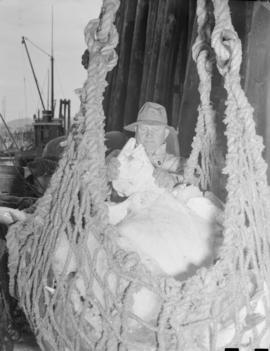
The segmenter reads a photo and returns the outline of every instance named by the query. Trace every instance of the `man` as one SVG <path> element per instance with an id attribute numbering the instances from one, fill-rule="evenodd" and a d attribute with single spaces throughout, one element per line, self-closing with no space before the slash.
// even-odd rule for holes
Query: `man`
<path id="1" fill-rule="evenodd" d="M 167 121 L 167 116 L 165 108 L 159 104 L 151 102 L 146 102 L 139 111 L 137 121 L 124 127 L 125 130 L 135 132 L 135 137 L 137 144 L 141 144 L 144 146 L 145 150 L 155 169 L 153 175 L 155 178 L 158 185 L 170 189 L 174 187 L 177 183 L 181 183 L 183 181 L 183 177 L 179 173 L 181 164 L 180 163 L 180 158 L 174 155 L 167 153 L 166 148 L 166 140 L 170 132 L 171 131 L 175 133 L 175 131 L 173 127 L 168 126 Z M 108 160 L 107 167 L 108 180 L 111 181 L 117 178 L 118 174 L 118 170 L 120 163 L 116 157 L 112 157 Z"/>

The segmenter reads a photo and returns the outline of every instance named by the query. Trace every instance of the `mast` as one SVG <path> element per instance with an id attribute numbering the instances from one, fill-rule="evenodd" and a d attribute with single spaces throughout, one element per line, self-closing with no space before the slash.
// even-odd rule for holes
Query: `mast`
<path id="1" fill-rule="evenodd" d="M 28 58 L 30 65 L 34 78 L 38 92 L 41 102 L 43 109 L 44 111 L 45 109 L 45 107 L 41 93 L 38 82 L 34 69 L 31 59 L 28 49 L 25 39 L 24 35 L 22 38 L 22 43 L 25 47 Z"/>
<path id="2" fill-rule="evenodd" d="M 53 5 L 52 8 L 52 15 L 51 32 L 51 104 L 52 120 L 54 117 L 54 58 L 53 54 L 54 56 L 53 37 Z"/>
<path id="3" fill-rule="evenodd" d="M 50 70 L 48 69 L 47 75 L 48 79 L 47 84 L 47 110 L 49 110 L 50 106 Z"/>

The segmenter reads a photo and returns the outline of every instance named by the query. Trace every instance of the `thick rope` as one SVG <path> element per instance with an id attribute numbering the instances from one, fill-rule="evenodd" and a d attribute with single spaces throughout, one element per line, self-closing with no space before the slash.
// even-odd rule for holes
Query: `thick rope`
<path id="1" fill-rule="evenodd" d="M 241 88 L 239 70 L 241 59 L 241 47 L 240 42 L 232 26 L 229 9 L 227 1 L 215 0 L 214 4 L 216 24 L 212 37 L 212 44 L 217 56 L 217 62 L 219 70 L 225 77 L 225 85 L 228 95 L 226 115 L 228 146 L 227 165 L 225 170 L 229 176 L 228 189 L 228 199 L 225 212 L 225 242 L 221 249 L 219 262 L 208 270 L 203 269 L 199 270 L 196 275 L 187 281 L 181 292 L 181 296 L 175 305 L 174 313 L 170 320 L 173 329 L 177 330 L 180 335 L 179 344 L 181 350 L 217 350 L 218 333 L 217 326 L 228 314 L 234 315 L 233 323 L 235 330 L 230 344 L 224 346 L 239 346 L 245 332 L 245 324 L 239 318 L 239 311 L 246 306 L 248 316 L 253 315 L 256 304 L 256 298 L 251 291 L 250 286 L 257 286 L 258 295 L 264 288 L 264 280 L 269 287 L 269 220 L 267 214 L 269 210 L 269 193 L 266 180 L 266 166 L 261 154 L 263 148 L 261 138 L 256 136 L 254 123 L 252 117 L 252 110 Z M 248 350 L 258 346 L 269 325 L 269 296 L 265 293 L 264 307 L 266 312 L 266 325 L 260 333 L 256 329 L 256 324 L 252 329 L 253 338 Z M 201 342 L 207 337 L 205 332 L 209 327 L 209 344 Z M 185 324 L 184 328 L 178 327 Z"/>
<path id="2" fill-rule="evenodd" d="M 213 338 L 210 344 L 215 351 L 217 341 L 215 327 L 225 313 L 228 307 L 235 316 L 234 321 L 235 331 L 231 344 L 226 346 L 239 345 L 244 334 L 244 325 L 239 319 L 239 310 L 246 306 L 248 314 L 252 315 L 254 308 L 254 299 L 250 294 L 250 284 L 257 286 L 257 291 L 263 290 L 264 282 L 267 282 L 269 292 L 269 215 L 269 192 L 266 179 L 266 165 L 262 157 L 263 146 L 261 138 L 256 136 L 254 122 L 252 118 L 253 110 L 249 104 L 240 85 L 241 43 L 232 26 L 228 4 L 228 1 L 220 0 L 213 1 L 216 24 L 212 36 L 212 45 L 216 53 L 218 69 L 225 79 L 225 87 L 228 94 L 226 116 L 228 147 L 227 163 L 225 171 L 229 177 L 227 188 L 228 196 L 225 212 L 224 233 L 225 241 L 220 253 L 220 261 L 205 273 L 204 282 L 208 281 L 209 286 L 202 287 L 202 299 L 200 299 L 200 305 L 193 309 L 196 313 L 196 319 L 203 319 L 203 310 L 208 306 L 208 322 L 204 320 L 205 325 L 211 326 Z M 267 325 L 259 334 L 255 327 L 252 329 L 253 339 L 249 347 L 257 347 L 269 325 L 269 297 L 267 295 L 264 303 Z M 201 274 L 200 272 L 186 284 L 185 300 L 194 293 L 194 298 L 200 289 L 198 278 Z M 213 306 L 222 306 L 222 301 L 227 301 L 227 306 L 224 310 L 216 311 L 211 318 L 210 310 L 214 311 Z M 187 322 L 186 316 L 183 315 L 183 304 L 177 304 L 182 323 Z M 197 281 L 196 290 L 192 290 L 193 283 Z M 207 290 L 213 293 L 212 297 L 207 294 Z M 193 336 L 193 346 L 196 341 Z"/>
<path id="3" fill-rule="evenodd" d="M 119 345 L 141 349 L 141 344 L 138 340 L 137 332 L 130 332 L 129 322 L 133 320 L 146 329 L 151 341 L 155 340 L 155 334 L 159 331 L 156 327 L 131 314 L 132 295 L 135 290 L 145 287 L 161 296 L 158 277 L 152 277 L 146 269 L 140 266 L 137 256 L 118 249 L 112 239 L 116 237 L 115 229 L 108 225 L 108 219 L 105 201 L 107 188 L 105 174 L 104 153 L 105 155 L 102 101 L 102 95 L 106 85 L 105 78 L 106 74 L 116 63 L 116 55 L 114 51 L 118 38 L 114 27 L 105 22 L 114 18 L 114 14 L 105 12 L 117 9 L 110 4 L 101 15 L 101 22 L 91 20 L 86 29 L 85 35 L 90 55 L 90 64 L 88 70 L 88 78 L 81 91 L 81 109 L 76 118 L 72 133 L 68 138 L 66 148 L 58 169 L 52 178 L 50 187 L 40 201 L 34 214 L 24 225 L 20 224 L 9 232 L 10 241 L 20 237 L 18 261 L 12 259 L 10 269 L 16 278 L 19 299 L 37 337 L 40 347 L 52 350 L 118 350 Z M 65 255 L 66 249 L 67 259 L 59 273 L 54 270 L 56 257 Z M 112 291 L 112 282 L 116 280 L 117 292 Z M 102 43 L 96 39 L 102 35 Z M 100 268 L 101 261 L 103 269 Z"/>
<path id="4" fill-rule="evenodd" d="M 13 239 L 20 238 L 21 245 L 17 259 L 13 257 L 10 262 L 11 283 L 11 288 L 14 293 L 13 278 L 17 267 L 17 292 L 26 314 L 37 334 L 38 342 L 42 348 L 47 346 L 52 350 L 61 350 L 64 344 L 69 343 L 65 336 L 63 326 L 54 314 L 56 300 L 65 290 L 65 282 L 58 281 L 58 285 L 54 296 L 50 296 L 46 290 L 47 286 L 52 286 L 50 267 L 53 253 L 58 241 L 66 236 L 70 243 L 70 254 L 79 250 L 80 245 L 91 230 L 98 236 L 105 230 L 108 224 L 107 208 L 105 202 L 107 191 L 107 186 L 105 173 L 104 118 L 102 107 L 102 98 L 106 83 L 105 79 L 107 72 L 115 66 L 117 59 L 114 49 L 118 41 L 117 33 L 112 23 L 116 11 L 119 5 L 119 1 L 104 1 L 104 11 L 101 17 L 101 23 L 91 20 L 86 29 L 86 40 L 91 56 L 88 72 L 88 78 L 82 90 L 81 98 L 83 107 L 75 120 L 72 132 L 68 137 L 66 149 L 56 172 L 51 179 L 51 183 L 43 198 L 39 200 L 35 213 L 23 224 L 13 227 L 9 234 L 9 242 L 11 251 Z M 47 311 L 40 311 L 41 306 L 43 300 L 47 301 Z M 77 263 L 79 265 L 85 260 L 83 252 Z M 78 223 L 71 224 L 70 219 L 78 217 Z M 72 312 L 67 306 L 66 316 L 71 316 Z M 34 269 L 24 270 L 30 263 Z M 77 321 L 72 320 L 71 324 L 76 325 Z M 102 44 L 97 40 L 101 36 Z M 87 219 L 87 226 L 82 222 Z M 96 223 L 98 223 L 98 230 L 96 230 Z M 58 338 L 54 339 L 57 332 Z"/>
<path id="5" fill-rule="evenodd" d="M 99 21 L 99 23 L 96 34 L 97 36 L 97 40 L 101 43 L 106 43 L 108 40 L 108 36 L 111 35 L 112 26 L 114 22 L 117 11 L 120 5 L 120 0 L 103 0 L 103 3 Z"/>
<path id="6" fill-rule="evenodd" d="M 269 259 L 267 245 L 269 234 L 269 218 L 268 214 L 269 206 L 269 189 L 267 183 L 266 172 L 267 166 L 262 157 L 263 146 L 262 138 L 256 135 L 255 124 L 252 117 L 253 109 L 248 102 L 240 83 L 241 43 L 231 23 L 230 15 L 227 1 L 214 0 L 216 23 L 212 36 L 212 44 L 217 56 L 217 61 L 218 69 L 225 79 L 225 86 L 228 96 L 225 122 L 227 126 L 226 134 L 228 139 L 228 151 L 225 172 L 229 175 L 227 187 L 228 195 L 228 199 L 225 210 L 225 242 L 228 243 L 229 250 L 233 249 L 235 240 L 240 235 L 241 230 L 244 230 L 245 236 L 249 239 L 250 250 L 257 248 L 257 261 L 263 274 L 268 271 L 267 267 L 263 268 Z M 261 239 L 265 253 L 261 252 L 259 243 Z M 261 253 L 265 255 L 263 259 L 260 257 Z M 236 230 L 239 225 L 240 231 Z"/>
<path id="7" fill-rule="evenodd" d="M 212 38 L 212 44 L 216 52 L 219 72 L 224 76 L 228 99 L 225 123 L 227 124 L 228 152 L 225 171 L 228 175 L 228 181 L 227 185 L 228 197 L 225 209 L 225 243 L 220 257 L 227 257 L 235 252 L 236 260 L 235 265 L 239 265 L 243 277 L 247 272 L 248 267 L 254 267 L 257 284 L 261 289 L 265 281 L 269 290 L 269 266 L 270 262 L 269 251 L 269 231 L 270 227 L 269 216 L 270 201 L 266 175 L 267 166 L 262 157 L 263 146 L 262 138 L 256 135 L 255 124 L 252 117 L 253 109 L 248 102 L 240 83 L 241 43 L 232 26 L 228 9 L 224 1 L 215 1 L 216 26 Z M 266 316 L 269 329 L 269 300 L 265 304 Z M 254 348 L 263 335 L 263 334 L 254 337 Z M 235 241 L 244 243 L 244 248 L 240 246 L 235 245 Z"/>
<path id="8" fill-rule="evenodd" d="M 198 33 L 195 43 L 192 48 L 192 52 L 193 60 L 196 61 L 199 78 L 200 105 L 198 109 L 198 119 L 195 131 L 195 135 L 192 144 L 192 149 L 191 154 L 187 162 L 187 166 L 185 170 L 185 181 L 195 184 L 199 184 L 203 190 L 212 189 L 212 181 L 215 163 L 216 132 L 215 119 L 215 114 L 212 107 L 210 98 L 212 74 L 212 67 L 213 63 L 211 59 L 212 53 L 210 45 L 210 38 L 211 30 L 210 17 L 206 0 L 198 0 L 196 15 L 197 13 Z"/>

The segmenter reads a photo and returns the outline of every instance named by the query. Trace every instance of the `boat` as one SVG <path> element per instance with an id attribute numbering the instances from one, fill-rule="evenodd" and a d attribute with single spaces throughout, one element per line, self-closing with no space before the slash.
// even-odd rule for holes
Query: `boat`
<path id="1" fill-rule="evenodd" d="M 34 185 L 33 182 L 25 179 L 29 172 L 26 168 L 28 163 L 41 156 L 45 145 L 51 140 L 66 135 L 70 127 L 71 119 L 71 107 L 69 99 L 60 99 L 59 104 L 59 112 L 57 116 L 56 111 L 56 102 L 54 98 L 54 67 L 53 44 L 51 49 L 51 53 L 45 53 L 49 56 L 51 64 L 50 95 L 50 108 L 46 108 L 43 99 L 33 65 L 27 44 L 28 41 L 38 47 L 27 38 L 22 36 L 22 44 L 24 45 L 41 103 L 42 111 L 33 115 L 32 129 L 33 137 L 33 145 L 29 148 L 21 148 L 16 141 L 16 139 L 8 126 L 2 114 L 0 113 L 1 118 L 11 142 L 11 147 L 7 147 L 1 137 L 1 141 L 5 148 L 0 155 L 0 197 L 10 195 L 14 200 L 14 196 L 22 197 L 33 196 L 37 196 L 41 195 L 33 189 Z"/>

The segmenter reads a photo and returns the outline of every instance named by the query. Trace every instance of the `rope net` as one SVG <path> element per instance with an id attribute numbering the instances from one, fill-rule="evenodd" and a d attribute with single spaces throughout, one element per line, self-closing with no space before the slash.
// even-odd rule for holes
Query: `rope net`
<path id="1" fill-rule="evenodd" d="M 211 46 L 211 33 L 212 29 L 211 20 L 211 3 L 204 1 L 198 1 L 196 13 L 197 17 L 197 30 L 198 34 L 195 42 L 192 48 L 192 56 L 197 65 L 197 69 L 199 77 L 199 85 L 198 89 L 200 94 L 200 104 L 198 110 L 198 118 L 193 141 L 191 154 L 187 162 L 185 173 L 185 178 L 188 182 L 199 185 L 203 190 L 212 189 L 212 185 L 215 169 L 216 157 L 215 153 L 216 147 L 216 136 L 215 113 L 211 104 L 210 96 L 211 92 L 213 61 L 213 50 Z"/>
<path id="2" fill-rule="evenodd" d="M 105 173 L 104 120 L 102 98 L 106 83 L 106 73 L 116 65 L 117 59 L 114 49 L 119 41 L 113 22 L 119 4 L 119 0 L 104 0 L 100 21 L 90 21 L 85 30 L 85 37 L 90 53 L 90 61 L 87 79 L 81 91 L 81 108 L 68 139 L 64 154 L 45 194 L 38 202 L 36 210 L 26 221 L 12 226 L 7 238 L 10 255 L 10 291 L 18 298 L 35 334 L 42 350 L 68 351 L 85 350 L 155 350 L 170 351 L 222 350 L 226 347 L 238 347 L 243 344 L 247 350 L 260 346 L 266 337 L 270 325 L 269 302 L 269 218 L 269 193 L 266 178 L 266 165 L 261 156 L 263 146 L 261 138 L 256 135 L 251 108 L 240 85 L 241 44 L 231 22 L 227 0 L 213 0 L 215 23 L 211 38 L 211 45 L 215 52 L 218 70 L 223 75 L 228 96 L 225 122 L 227 126 L 228 152 L 224 172 L 228 175 L 227 196 L 224 224 L 224 242 L 220 249 L 217 262 L 208 269 L 202 267 L 188 280 L 178 281 L 169 276 L 152 272 L 140 262 L 138 254 L 120 249 L 116 243 L 117 229 L 109 224 L 106 204 L 107 186 Z M 193 51 L 207 83 L 201 81 L 200 90 L 202 94 L 196 138 L 193 143 L 193 152 L 189 161 L 189 169 L 200 169 L 201 184 L 210 184 L 209 167 L 215 138 L 214 125 L 214 114 L 210 105 L 211 73 L 209 67 L 201 33 L 206 17 L 206 6 L 204 0 L 198 0 L 199 37 L 195 43 Z M 143 289 L 148 292 L 156 304 L 156 318 L 150 321 L 142 319 L 133 313 L 132 306 L 135 294 L 139 294 Z M 208 145 L 199 168 L 195 165 L 199 148 L 203 148 Z M 202 130 L 205 136 L 199 135 Z"/>

